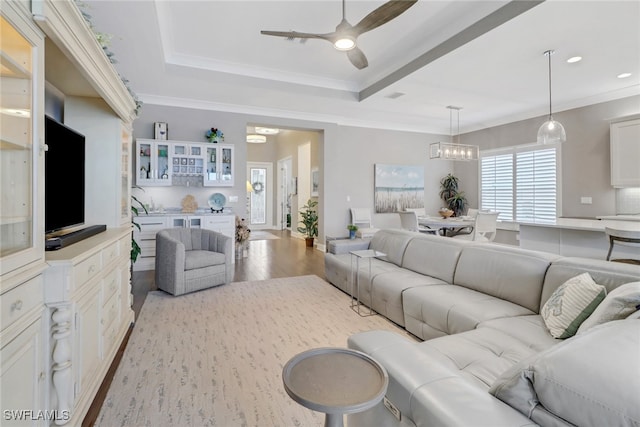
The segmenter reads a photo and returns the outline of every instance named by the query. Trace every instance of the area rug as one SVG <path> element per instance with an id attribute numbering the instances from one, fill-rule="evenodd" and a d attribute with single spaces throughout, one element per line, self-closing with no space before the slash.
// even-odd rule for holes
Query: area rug
<path id="1" fill-rule="evenodd" d="M 264 240 L 271 240 L 280 239 L 280 237 L 266 231 L 260 230 L 252 230 L 250 234 L 249 240 L 251 241 Z"/>
<path id="2" fill-rule="evenodd" d="M 316 276 L 301 276 L 261 281 L 239 282 L 177 297 L 157 291 L 148 294 L 95 425 L 108 427 L 122 426 L 321 426 L 324 422 L 324 414 L 304 408 L 287 396 L 282 383 L 282 368 L 292 356 L 308 349 L 322 347 L 346 347 L 347 337 L 358 332 L 378 329 L 395 331 L 406 336 L 406 332 L 381 316 L 361 317 L 349 308 L 350 297 Z"/>

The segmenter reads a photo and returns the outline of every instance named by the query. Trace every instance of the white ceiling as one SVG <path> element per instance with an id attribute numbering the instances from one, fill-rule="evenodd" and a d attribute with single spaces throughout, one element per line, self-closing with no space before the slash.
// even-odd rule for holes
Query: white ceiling
<path id="1" fill-rule="evenodd" d="M 85 0 L 85 8 L 96 30 L 113 35 L 110 48 L 118 62 L 115 66 L 143 101 L 149 103 L 240 112 L 278 117 L 326 121 L 340 124 L 449 134 L 449 105 L 460 106 L 460 130 L 464 132 L 547 114 L 548 108 L 548 65 L 544 50 L 555 49 L 552 59 L 554 112 L 640 94 L 640 0 L 610 1 L 546 0 L 491 30 L 491 22 L 475 26 L 486 33 L 453 50 L 453 36 L 493 12 L 495 18 L 504 15 L 508 1 L 421 0 L 393 21 L 359 37 L 358 45 L 368 57 L 369 67 L 359 71 L 327 41 L 311 39 L 305 43 L 260 35 L 260 30 L 294 31 L 324 33 L 333 31 L 341 18 L 341 3 L 336 0 L 243 1 Z M 385 1 L 347 0 L 346 9 L 347 18 L 353 25 Z M 402 73 L 385 84 L 383 79 L 423 55 L 427 60 L 412 73 Z M 565 59 L 575 55 L 583 56 L 583 61 L 569 65 Z M 633 75 L 623 80 L 615 77 L 623 71 Z M 395 92 L 405 94 L 395 100 L 387 97 Z"/>

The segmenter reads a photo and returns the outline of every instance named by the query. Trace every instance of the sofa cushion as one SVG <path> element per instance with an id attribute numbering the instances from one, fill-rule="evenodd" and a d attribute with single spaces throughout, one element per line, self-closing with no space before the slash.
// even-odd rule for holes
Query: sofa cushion
<path id="1" fill-rule="evenodd" d="M 588 318 L 582 323 L 578 329 L 577 333 L 583 333 L 588 329 L 595 326 L 609 321 L 625 319 L 631 314 L 640 308 L 640 282 L 633 282 L 621 286 L 611 291 Z"/>
<path id="2" fill-rule="evenodd" d="M 478 243 L 464 247 L 460 256 L 455 273 L 454 284 L 462 286 L 523 306 L 538 314 L 540 306 L 540 297 L 546 272 L 552 261 L 559 257 L 556 255 L 526 250 L 511 246 L 486 243 Z"/>
<path id="3" fill-rule="evenodd" d="M 537 352 L 545 350 L 563 341 L 552 337 L 540 315 L 536 314 L 534 315 L 529 315 L 489 320 L 482 322 L 478 325 L 478 329 L 483 328 L 490 328 L 498 330 L 520 341 Z"/>
<path id="4" fill-rule="evenodd" d="M 221 253 L 203 250 L 187 250 L 185 253 L 185 270 L 190 270 L 219 265 L 224 265 L 226 260 L 225 255 Z"/>
<path id="5" fill-rule="evenodd" d="M 549 331 L 553 337 L 563 339 L 573 336 L 577 331 L 580 325 L 596 308 L 604 299 L 606 295 L 606 291 L 604 287 L 594 282 L 589 273 L 583 273 L 568 280 L 556 290 L 542 308 L 541 315 Z"/>
<path id="6" fill-rule="evenodd" d="M 402 298 L 405 316 L 405 326 L 410 332 L 423 339 L 428 339 L 449 334 L 454 334 L 475 329 L 481 322 L 492 319 L 534 314 L 531 310 L 508 301 L 464 287 L 455 285 L 435 285 L 412 288 L 405 290 Z"/>
<path id="7" fill-rule="evenodd" d="M 405 268 L 421 274 L 434 277 L 449 283 L 453 283 L 455 270 L 458 260 L 463 248 L 471 243 L 471 242 L 448 238 L 439 236 L 420 235 L 408 242 L 402 262 L 402 266 Z"/>
<path id="8" fill-rule="evenodd" d="M 640 395 L 640 376 L 637 371 L 640 358 L 640 322 L 636 320 L 621 320 L 605 323 L 573 337 L 514 366 L 497 379 L 490 389 L 490 393 L 527 415 L 535 422 L 546 425 L 548 419 L 560 419 L 572 425 L 585 426 L 640 426 L 640 407 L 637 400 Z"/>
<path id="9" fill-rule="evenodd" d="M 379 230 L 372 238 L 369 248 L 386 254 L 382 259 L 390 262 L 398 266 L 402 266 L 402 261 L 406 247 L 410 240 L 414 238 L 416 234 L 411 232 L 398 230 Z"/>
<path id="10" fill-rule="evenodd" d="M 420 286 L 426 286 L 436 284 L 445 284 L 447 283 L 434 277 L 427 276 L 405 269 L 400 269 L 393 271 L 384 272 L 375 276 L 371 287 L 372 297 L 372 307 L 375 311 L 401 326 L 405 326 L 404 319 L 404 314 L 402 302 L 402 294 L 407 289 Z"/>

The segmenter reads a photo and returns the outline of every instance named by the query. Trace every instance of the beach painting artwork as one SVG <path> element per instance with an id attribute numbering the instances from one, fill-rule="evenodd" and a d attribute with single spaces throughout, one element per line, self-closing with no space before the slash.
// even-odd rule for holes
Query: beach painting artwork
<path id="1" fill-rule="evenodd" d="M 395 213 L 403 210 L 407 208 L 424 208 L 424 166 L 393 165 L 375 164 L 374 202 L 376 213 Z"/>

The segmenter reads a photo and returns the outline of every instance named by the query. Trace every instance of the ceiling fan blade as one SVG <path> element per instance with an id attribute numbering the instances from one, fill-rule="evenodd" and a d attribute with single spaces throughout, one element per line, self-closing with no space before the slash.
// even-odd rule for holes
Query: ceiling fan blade
<path id="1" fill-rule="evenodd" d="M 348 57 L 351 62 L 356 68 L 361 69 L 368 67 L 368 61 L 366 57 L 362 51 L 357 47 L 356 47 L 346 52 Z"/>
<path id="2" fill-rule="evenodd" d="M 292 40 L 297 38 L 302 39 L 315 38 L 320 39 L 331 40 L 327 37 L 331 34 L 320 34 L 304 33 L 293 31 L 286 32 L 280 31 L 266 31 L 264 30 L 260 32 L 263 35 L 282 37 Z"/>
<path id="3" fill-rule="evenodd" d="M 415 4 L 419 0 L 393 0 L 384 4 L 373 11 L 366 16 L 356 25 L 353 28 L 356 34 L 359 35 L 374 29 L 390 21 L 398 16 Z"/>

